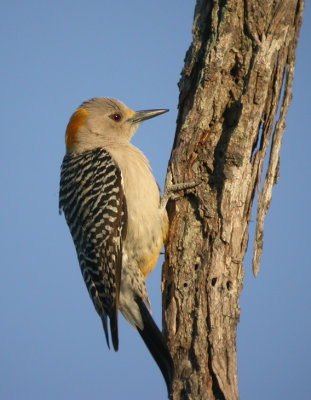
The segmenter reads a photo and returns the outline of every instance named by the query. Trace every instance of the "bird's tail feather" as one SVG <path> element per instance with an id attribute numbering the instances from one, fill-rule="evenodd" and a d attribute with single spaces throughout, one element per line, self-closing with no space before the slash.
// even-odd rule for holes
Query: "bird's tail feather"
<path id="1" fill-rule="evenodd" d="M 173 361 L 167 346 L 164 340 L 163 336 L 161 332 L 155 323 L 145 304 L 140 298 L 136 297 L 136 301 L 139 307 L 143 321 L 144 326 L 143 329 L 137 328 L 138 331 L 153 357 L 161 371 L 164 379 L 166 383 L 168 392 L 169 398 L 171 398 L 171 393 L 172 385 L 174 374 L 174 366 Z"/>

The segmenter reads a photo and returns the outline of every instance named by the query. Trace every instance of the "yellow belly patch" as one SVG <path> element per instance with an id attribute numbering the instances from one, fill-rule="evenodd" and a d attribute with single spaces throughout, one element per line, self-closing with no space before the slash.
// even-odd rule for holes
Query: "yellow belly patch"
<path id="1" fill-rule="evenodd" d="M 140 267 L 140 269 L 143 274 L 145 279 L 146 279 L 149 274 L 154 268 L 157 262 L 161 251 L 162 245 L 162 244 L 156 248 L 155 247 L 155 251 L 148 256 L 144 261 Z"/>
<path id="2" fill-rule="evenodd" d="M 162 232 L 162 239 L 158 245 L 154 249 L 154 251 L 147 256 L 140 265 L 140 269 L 143 274 L 145 279 L 146 279 L 148 275 L 154 268 L 155 267 L 159 257 L 163 243 L 165 243 L 168 237 L 169 223 L 168 217 L 166 212 L 165 212 L 163 217 Z"/>

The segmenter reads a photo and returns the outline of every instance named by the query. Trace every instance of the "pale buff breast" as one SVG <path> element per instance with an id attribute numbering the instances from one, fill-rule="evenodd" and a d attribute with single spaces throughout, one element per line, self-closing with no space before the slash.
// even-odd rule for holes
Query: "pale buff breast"
<path id="1" fill-rule="evenodd" d="M 112 145 L 106 148 L 112 155 L 121 169 L 128 213 L 128 226 L 126 238 L 123 245 L 123 250 L 126 255 L 126 260 L 131 260 L 135 259 L 145 278 L 156 264 L 165 237 L 167 232 L 168 221 L 165 209 L 160 209 L 160 195 L 157 183 L 151 172 L 148 161 L 140 150 L 130 144 L 125 145 L 116 147 Z"/>

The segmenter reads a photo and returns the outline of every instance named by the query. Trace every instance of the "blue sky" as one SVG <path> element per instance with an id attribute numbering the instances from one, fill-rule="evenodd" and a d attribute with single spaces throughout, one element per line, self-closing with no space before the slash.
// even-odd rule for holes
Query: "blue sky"
<path id="1" fill-rule="evenodd" d="M 1 62 L 0 176 L 1 180 L 1 269 L 0 292 L 1 319 L 0 340 L 0 398 L 4 400 L 44 399 L 48 400 L 165 399 L 166 391 L 162 378 L 139 336 L 121 317 L 119 353 L 108 351 L 100 320 L 93 309 L 81 276 L 71 238 L 63 217 L 58 215 L 59 168 L 64 154 L 64 131 L 71 113 L 84 100 L 98 96 L 116 97 L 134 109 L 169 108 L 171 112 L 141 125 L 133 143 L 143 150 L 149 159 L 158 182 L 163 187 L 167 165 L 174 136 L 178 97 L 177 85 L 185 53 L 190 44 L 194 1 L 117 1 L 10 1 L 0 4 Z M 310 65 L 311 7 L 307 4 L 298 50 L 292 102 L 288 115 L 281 156 L 280 180 L 274 190 L 272 204 L 266 219 L 264 251 L 259 276 L 255 280 L 251 273 L 251 241 L 245 261 L 245 279 L 241 302 L 241 321 L 238 327 L 238 369 L 241 400 L 306 398 L 309 393 L 309 379 L 311 323 L 310 258 L 309 232 L 311 195 L 310 156 Z M 160 260 L 157 270 L 150 275 L 148 286 L 155 319 L 161 325 Z M 253 221 L 249 227 L 252 234 L 255 225 Z"/>

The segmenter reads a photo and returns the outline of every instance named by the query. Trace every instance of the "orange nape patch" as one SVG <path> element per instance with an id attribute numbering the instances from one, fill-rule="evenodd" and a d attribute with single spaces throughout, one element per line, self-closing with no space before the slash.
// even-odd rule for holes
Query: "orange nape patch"
<path id="1" fill-rule="evenodd" d="M 85 108 L 78 108 L 71 117 L 69 122 L 67 126 L 65 138 L 66 146 L 67 150 L 72 150 L 74 147 L 77 139 L 76 136 L 78 129 L 82 126 L 83 126 L 88 115 L 88 110 Z"/>

